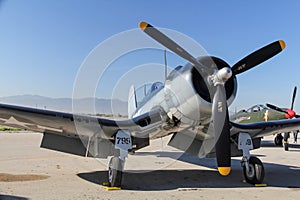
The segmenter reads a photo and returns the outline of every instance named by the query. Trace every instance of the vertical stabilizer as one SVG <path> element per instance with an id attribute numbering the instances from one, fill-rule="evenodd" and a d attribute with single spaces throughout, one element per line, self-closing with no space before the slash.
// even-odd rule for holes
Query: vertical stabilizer
<path id="1" fill-rule="evenodd" d="M 137 107 L 136 95 L 134 86 L 132 85 L 130 88 L 129 94 L 128 97 L 128 118 L 132 118 L 132 116 L 134 113 Z"/>

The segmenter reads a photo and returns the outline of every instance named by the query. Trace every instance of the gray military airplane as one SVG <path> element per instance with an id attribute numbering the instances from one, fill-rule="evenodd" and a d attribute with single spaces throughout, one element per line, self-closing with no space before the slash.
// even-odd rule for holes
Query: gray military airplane
<path id="1" fill-rule="evenodd" d="M 296 119 L 242 124 L 231 122 L 228 116 L 228 107 L 236 97 L 237 89 L 237 82 L 236 75 L 248 70 L 279 53 L 286 47 L 283 40 L 276 41 L 250 54 L 231 67 L 221 58 L 207 56 L 198 58 L 194 57 L 164 34 L 146 22 L 141 22 L 140 27 L 142 31 L 167 48 L 188 61 L 186 65 L 175 68 L 168 76 L 165 83 L 154 82 L 142 100 L 136 98 L 136 91 L 133 86 L 130 91 L 128 104 L 129 120 L 116 120 L 106 119 L 89 116 L 23 107 L 12 105 L 0 104 L 0 124 L 24 128 L 45 133 L 40 147 L 85 156 L 91 156 L 105 158 L 112 155 L 108 168 L 109 186 L 120 186 L 126 157 L 131 152 L 140 149 L 149 145 L 149 140 L 166 136 L 172 134 L 169 145 L 199 157 L 210 156 L 216 156 L 218 170 L 221 175 L 226 176 L 230 174 L 232 156 L 243 156 L 242 161 L 243 172 L 247 182 L 253 184 L 261 183 L 264 178 L 264 168 L 262 163 L 257 157 L 251 156 L 250 150 L 259 148 L 262 136 L 294 130 L 300 128 L 300 120 Z"/>

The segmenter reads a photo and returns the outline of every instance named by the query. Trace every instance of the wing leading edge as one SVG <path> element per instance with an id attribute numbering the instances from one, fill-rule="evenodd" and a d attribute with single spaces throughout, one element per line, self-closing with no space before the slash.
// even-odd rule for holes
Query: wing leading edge
<path id="1" fill-rule="evenodd" d="M 243 132 L 249 133 L 252 138 L 262 137 L 264 136 L 281 133 L 285 132 L 289 132 L 295 130 L 300 129 L 300 118 L 294 118 L 296 119 L 277 120 L 264 122 L 260 122 L 244 124 L 239 124 L 234 122 L 230 122 L 231 126 L 232 126 L 231 131 L 231 135 L 234 135 Z"/>
<path id="2" fill-rule="evenodd" d="M 113 146 L 114 135 L 120 130 L 128 130 L 134 139 L 137 148 L 149 145 L 149 134 L 159 130 L 165 115 L 161 109 L 153 110 L 132 119 L 122 120 L 117 120 L 98 118 L 93 116 L 73 114 L 69 113 L 54 111 L 33 108 L 13 105 L 0 104 L 0 125 L 15 127 L 44 133 L 41 147 L 73 154 L 85 156 L 92 155 L 90 156 L 104 157 L 111 155 Z"/>

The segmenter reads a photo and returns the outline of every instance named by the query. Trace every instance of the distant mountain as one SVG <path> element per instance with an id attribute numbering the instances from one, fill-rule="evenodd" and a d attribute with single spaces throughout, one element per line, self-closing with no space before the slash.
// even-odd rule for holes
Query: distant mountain
<path id="1" fill-rule="evenodd" d="M 42 96 L 34 95 L 18 95 L 16 96 L 0 97 L 0 102 L 8 104 L 18 105 L 43 109 L 68 112 L 82 113 L 89 114 L 106 114 L 123 115 L 127 115 L 127 102 L 115 99 L 114 100 L 94 98 L 89 98 L 77 99 L 73 102 L 71 98 L 51 98 Z M 72 104 L 74 104 L 74 111 L 72 108 Z M 95 106 L 95 112 L 93 111 Z"/>

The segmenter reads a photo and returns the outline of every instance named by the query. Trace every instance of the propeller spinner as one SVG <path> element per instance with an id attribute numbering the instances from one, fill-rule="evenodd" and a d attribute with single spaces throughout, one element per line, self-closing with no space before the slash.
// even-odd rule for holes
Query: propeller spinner
<path id="1" fill-rule="evenodd" d="M 149 24 L 145 22 L 140 22 L 139 26 L 141 30 L 158 42 L 181 57 L 192 63 L 201 75 L 204 80 L 209 80 L 209 84 L 208 87 L 213 87 L 215 88 L 213 96 L 212 107 L 212 120 L 214 127 L 214 134 L 216 141 L 215 145 L 218 170 L 221 175 L 225 176 L 229 174 L 231 169 L 230 133 L 230 129 L 228 109 L 226 95 L 226 91 L 224 85 L 229 78 L 233 75 L 236 75 L 248 70 L 261 63 L 282 51 L 285 47 L 285 43 L 281 40 L 272 43 L 258 50 L 247 56 L 235 64 L 231 69 L 226 67 L 223 68 L 217 71 L 204 65 L 201 63 L 184 49 L 160 31 Z"/>

